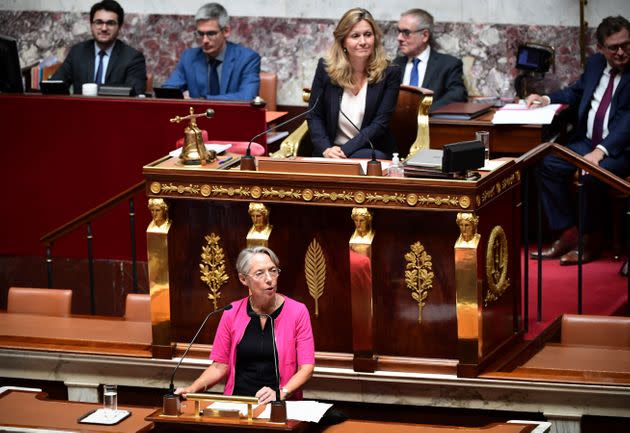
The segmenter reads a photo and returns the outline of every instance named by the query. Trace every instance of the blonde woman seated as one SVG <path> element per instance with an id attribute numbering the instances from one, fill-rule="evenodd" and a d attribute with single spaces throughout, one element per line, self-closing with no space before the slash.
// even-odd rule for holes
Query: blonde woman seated
<path id="1" fill-rule="evenodd" d="M 314 156 L 323 156 L 329 158 L 370 158 L 372 154 L 370 140 L 376 148 L 376 158 L 391 159 L 392 153 L 396 151 L 395 139 L 389 130 L 389 123 L 396 104 L 401 80 L 401 69 L 396 65 L 391 64 L 386 57 L 382 41 L 383 37 L 382 32 L 368 11 L 361 8 L 353 8 L 344 14 L 334 32 L 334 42 L 325 58 L 319 61 L 311 89 L 310 107 L 317 103 L 316 107 L 309 116 L 308 121 Z"/>

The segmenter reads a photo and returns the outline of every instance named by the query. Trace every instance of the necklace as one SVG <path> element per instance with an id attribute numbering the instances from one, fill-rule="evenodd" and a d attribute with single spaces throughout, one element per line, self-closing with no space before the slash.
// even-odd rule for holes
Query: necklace
<path id="1" fill-rule="evenodd" d="M 249 298 L 249 302 L 250 306 L 255 313 L 260 314 L 270 314 L 274 312 L 279 306 L 279 301 L 282 302 L 280 297 L 276 294 L 275 293 L 272 307 L 269 313 L 262 311 L 262 309 L 255 307 L 253 303 L 253 299 L 251 295 Z"/>

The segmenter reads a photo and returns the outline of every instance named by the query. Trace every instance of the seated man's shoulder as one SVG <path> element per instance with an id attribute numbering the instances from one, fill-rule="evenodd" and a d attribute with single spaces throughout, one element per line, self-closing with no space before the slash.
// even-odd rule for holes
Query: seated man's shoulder
<path id="1" fill-rule="evenodd" d="M 233 51 L 239 56 L 250 58 L 260 58 L 260 56 L 257 52 L 250 48 L 237 43 L 229 42 L 228 40 L 228 48 Z"/>
<path id="2" fill-rule="evenodd" d="M 451 65 L 459 63 L 462 63 L 461 59 L 452 55 L 445 53 L 440 52 L 432 49 L 431 53 L 431 57 L 435 56 L 435 60 L 439 61 L 444 64 L 447 65 Z"/>

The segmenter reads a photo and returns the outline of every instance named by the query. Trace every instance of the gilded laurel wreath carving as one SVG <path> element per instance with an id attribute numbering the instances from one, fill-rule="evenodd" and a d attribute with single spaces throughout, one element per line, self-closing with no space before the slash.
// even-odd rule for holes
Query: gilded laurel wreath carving
<path id="1" fill-rule="evenodd" d="M 499 299 L 510 285 L 510 279 L 507 275 L 508 269 L 508 249 L 507 238 L 503 229 L 501 226 L 495 226 L 490 235 L 487 246 L 486 255 L 486 277 L 488 285 L 488 289 L 484 301 L 485 306 Z"/>
<path id="2" fill-rule="evenodd" d="M 432 259 L 420 242 L 417 242 L 410 246 L 410 251 L 403 255 L 407 263 L 405 274 L 405 280 L 407 287 L 412 291 L 411 295 L 418 305 L 418 322 L 421 323 L 422 317 L 422 310 L 432 286 L 434 275 L 432 268 Z"/>
<path id="3" fill-rule="evenodd" d="M 220 288 L 228 281 L 229 277 L 225 271 L 225 255 L 223 249 L 220 245 L 220 237 L 214 233 L 205 236 L 206 244 L 202 248 L 202 252 L 201 257 L 202 261 L 200 264 L 201 280 L 208 285 L 210 292 L 207 297 L 213 302 L 213 306 L 215 310 L 218 308 L 218 301 L 221 296 Z"/>
<path id="4" fill-rule="evenodd" d="M 315 302 L 315 317 L 319 316 L 318 299 L 323 295 L 325 286 L 326 274 L 326 262 L 320 244 L 314 238 L 307 250 L 305 258 L 305 274 L 309 293 Z"/>

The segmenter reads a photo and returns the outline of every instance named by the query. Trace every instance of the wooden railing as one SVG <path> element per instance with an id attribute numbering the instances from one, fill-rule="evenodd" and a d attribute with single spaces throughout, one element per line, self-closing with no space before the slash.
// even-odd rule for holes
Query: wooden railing
<path id="1" fill-rule="evenodd" d="M 572 164 L 578 168 L 577 197 L 577 207 L 581 208 L 583 201 L 582 177 L 587 173 L 617 191 L 626 198 L 626 231 L 626 247 L 630 257 L 630 183 L 595 164 L 591 163 L 578 154 L 566 147 L 553 143 L 543 143 L 518 158 L 517 163 L 523 167 L 523 248 L 526 253 L 529 249 L 529 240 L 527 235 L 529 231 L 529 184 L 530 172 L 534 165 L 547 155 L 554 154 Z M 537 243 L 538 257 L 537 300 L 537 320 L 542 321 L 542 261 L 541 257 L 542 241 L 542 208 L 540 196 L 538 194 L 537 211 Z M 582 261 L 584 244 L 583 237 L 582 211 L 578 211 L 578 242 L 577 289 L 577 308 L 578 314 L 582 314 L 582 278 L 583 274 Z M 529 317 L 528 305 L 529 283 L 529 262 L 526 258 L 523 267 L 524 279 L 523 283 L 524 299 L 524 310 L 523 314 L 525 318 Z M 630 317 L 630 273 L 628 279 L 628 305 L 626 314 Z M 525 322 L 527 331 L 527 320 Z"/>
<path id="2" fill-rule="evenodd" d="M 135 214 L 134 195 L 144 190 L 146 182 L 142 181 L 102 203 L 98 206 L 88 211 L 67 223 L 57 228 L 46 234 L 40 239 L 46 246 L 46 255 L 48 287 L 53 287 L 53 277 L 52 272 L 53 268 L 52 247 L 53 243 L 60 238 L 65 236 L 83 226 L 86 225 L 86 231 L 90 296 L 90 312 L 95 315 L 94 267 L 92 225 L 92 221 L 111 210 L 125 200 L 129 200 L 129 223 L 131 239 L 132 272 L 133 290 L 137 290 L 138 284 L 136 243 L 135 232 Z"/>

